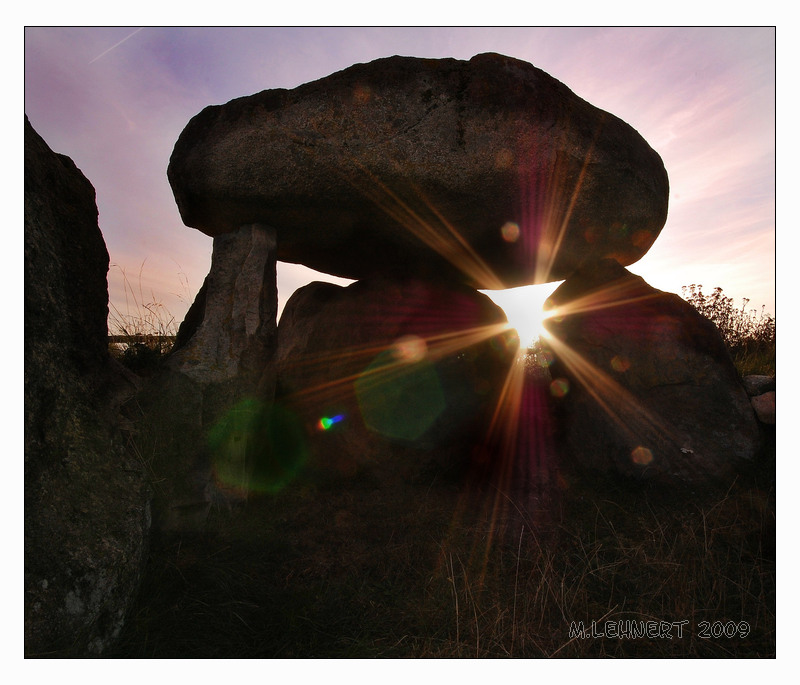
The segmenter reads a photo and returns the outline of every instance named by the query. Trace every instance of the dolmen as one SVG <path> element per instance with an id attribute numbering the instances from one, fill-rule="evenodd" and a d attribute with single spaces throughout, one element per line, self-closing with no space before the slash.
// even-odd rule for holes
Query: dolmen
<path id="1" fill-rule="evenodd" d="M 25 655 L 103 655 L 118 638 L 139 586 L 151 533 L 203 531 L 212 506 L 237 506 L 253 491 L 276 493 L 299 478 L 377 488 L 464 482 L 465 475 L 500 473 L 504 488 L 557 467 L 681 488 L 729 480 L 759 453 L 759 425 L 774 425 L 774 379 L 749 379 L 746 392 L 715 328 L 677 296 L 656 290 L 627 270 L 654 244 L 667 218 L 669 183 L 661 158 L 631 126 L 582 100 L 564 85 L 527 62 L 486 53 L 467 60 L 392 57 L 352 67 L 292 90 L 270 90 L 204 109 L 186 125 L 170 158 L 168 176 L 183 222 L 213 238 L 212 266 L 178 333 L 173 351 L 158 371 L 145 378 L 128 373 L 107 354 L 108 256 L 98 225 L 94 189 L 69 158 L 54 153 L 25 122 Z M 549 340 L 554 356 L 544 386 L 528 383 L 518 338 L 501 309 L 479 290 L 563 281 L 550 299 Z M 347 287 L 315 281 L 293 293 L 278 323 L 276 262 L 292 262 L 354 281 Z"/>
<path id="2" fill-rule="evenodd" d="M 214 239 L 211 273 L 181 332 L 171 363 L 175 387 L 193 388 L 192 431 L 214 436 L 213 447 L 193 445 L 190 459 L 206 449 L 215 485 L 277 490 L 301 472 L 363 474 L 379 479 L 423 480 L 460 469 L 489 444 L 508 406 L 510 379 L 519 367 L 519 343 L 504 316 L 479 290 L 564 281 L 551 300 L 559 319 L 551 325 L 565 461 L 608 474 L 675 484 L 729 478 L 739 464 L 753 459 L 759 445 L 756 421 L 717 334 L 671 296 L 659 294 L 625 269 L 646 254 L 666 222 L 670 184 L 661 158 L 632 126 L 584 101 L 556 79 L 528 63 L 498 54 L 481 54 L 468 60 L 392 57 L 360 64 L 291 90 L 273 89 L 206 108 L 190 121 L 175 144 L 167 173 L 183 222 Z M 314 283 L 294 293 L 276 325 L 274 262 L 296 263 L 355 282 L 348 287 Z M 599 292 L 604 314 L 595 316 L 581 308 Z"/>

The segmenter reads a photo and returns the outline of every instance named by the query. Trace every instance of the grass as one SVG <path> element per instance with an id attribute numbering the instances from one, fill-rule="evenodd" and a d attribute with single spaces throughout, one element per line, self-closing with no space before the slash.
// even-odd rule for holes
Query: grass
<path id="1" fill-rule="evenodd" d="M 602 491 L 575 482 L 556 499 L 530 506 L 507 502 L 498 513 L 489 499 L 464 501 L 464 494 L 441 488 L 410 489 L 394 499 L 370 488 L 317 488 L 300 484 L 277 496 L 254 498 L 238 514 L 216 512 L 204 535 L 156 540 L 141 596 L 114 655 L 120 657 L 270 658 L 473 657 L 772 657 L 775 653 L 774 491 L 740 482 L 726 492 L 681 498 L 650 492 Z M 597 632 L 608 633 L 611 623 L 659 621 L 673 625 L 673 639 L 575 637 L 570 628 L 580 622 L 587 628 L 597 621 Z M 736 636 L 711 635 L 730 625 L 736 625 Z"/>
<path id="2" fill-rule="evenodd" d="M 776 613 L 774 441 L 755 469 L 724 489 L 676 492 L 612 482 L 586 481 L 567 471 L 525 490 L 432 481 L 394 489 L 382 487 L 367 475 L 332 483 L 301 477 L 276 495 L 254 495 L 238 510 L 213 509 L 205 532 L 181 536 L 155 535 L 140 595 L 112 657 L 141 658 L 380 658 L 775 657 Z M 611 637 L 614 628 L 647 627 L 648 621 L 669 624 L 672 637 Z M 590 630 L 594 621 L 595 637 L 576 636 L 575 627 Z"/>

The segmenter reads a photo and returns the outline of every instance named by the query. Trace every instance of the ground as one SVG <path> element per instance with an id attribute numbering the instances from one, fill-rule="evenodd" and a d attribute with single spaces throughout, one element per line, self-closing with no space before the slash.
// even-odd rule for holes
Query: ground
<path id="1" fill-rule="evenodd" d="M 186 536 L 155 536 L 139 599 L 112 657 L 366 658 L 370 657 L 775 657 L 775 508 L 774 443 L 753 472 L 742 475 L 732 484 L 702 492 L 661 491 L 636 485 L 599 482 L 565 474 L 521 492 L 430 481 L 387 490 L 366 478 L 323 484 L 298 481 L 277 494 L 253 496 L 235 511 L 213 510 L 205 533 Z"/>

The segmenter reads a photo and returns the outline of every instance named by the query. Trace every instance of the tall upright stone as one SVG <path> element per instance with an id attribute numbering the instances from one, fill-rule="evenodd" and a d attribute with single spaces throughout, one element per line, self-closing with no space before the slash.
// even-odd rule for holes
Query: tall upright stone
<path id="1" fill-rule="evenodd" d="M 237 500 L 248 491 L 251 466 L 248 455 L 255 417 L 273 400 L 275 380 L 273 358 L 276 341 L 277 286 L 274 230 L 262 225 L 248 225 L 214 239 L 211 269 L 179 332 L 177 343 L 161 373 L 154 377 L 141 396 L 147 430 L 157 447 L 154 468 L 162 481 L 155 500 L 158 526 L 172 531 L 201 528 L 211 505 L 216 501 Z"/>
<path id="2" fill-rule="evenodd" d="M 53 152 L 25 118 L 25 341 L 24 345 L 25 575 L 25 656 L 100 656 L 118 637 L 137 591 L 146 556 L 150 519 L 149 491 L 142 465 L 126 451 L 120 409 L 135 390 L 132 380 L 109 358 L 107 336 L 108 297 L 106 280 L 109 258 L 99 227 L 94 189 L 70 158 Z"/>

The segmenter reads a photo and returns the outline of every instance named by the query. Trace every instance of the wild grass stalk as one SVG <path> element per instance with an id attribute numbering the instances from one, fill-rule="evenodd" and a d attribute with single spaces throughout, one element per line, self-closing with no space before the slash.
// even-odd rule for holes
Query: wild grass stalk
<path id="1" fill-rule="evenodd" d="M 138 276 L 138 287 L 134 288 L 124 268 L 115 264 L 111 267 L 120 271 L 123 282 L 123 290 L 125 298 L 125 307 L 123 312 L 113 302 L 109 303 L 108 329 L 109 339 L 109 350 L 112 355 L 135 371 L 152 365 L 171 350 L 177 333 L 178 324 L 166 308 L 151 290 L 149 297 L 145 297 L 142 284 L 142 275 L 145 262 L 142 262 Z"/>

